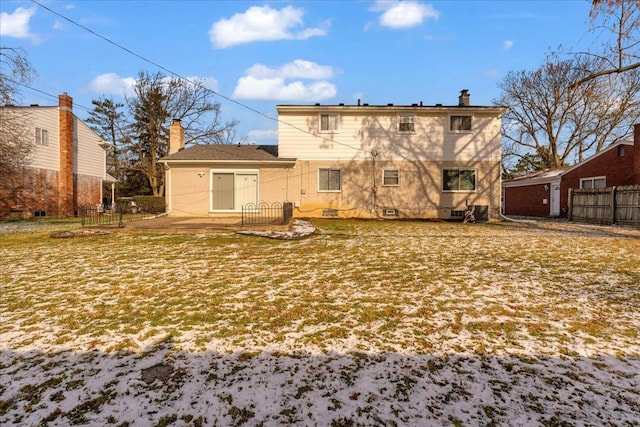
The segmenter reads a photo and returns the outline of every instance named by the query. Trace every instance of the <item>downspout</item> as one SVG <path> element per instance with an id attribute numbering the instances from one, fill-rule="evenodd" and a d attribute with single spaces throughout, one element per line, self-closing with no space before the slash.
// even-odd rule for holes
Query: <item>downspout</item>
<path id="1" fill-rule="evenodd" d="M 371 189 L 372 197 L 372 201 L 371 210 L 375 212 L 377 209 L 377 195 L 376 174 L 375 161 L 376 157 L 380 154 L 375 150 L 371 150 L 372 160 L 372 191 Z"/>

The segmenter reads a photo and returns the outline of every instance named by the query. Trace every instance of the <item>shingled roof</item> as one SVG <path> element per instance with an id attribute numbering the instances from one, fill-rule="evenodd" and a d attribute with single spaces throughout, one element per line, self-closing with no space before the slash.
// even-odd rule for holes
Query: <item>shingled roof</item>
<path id="1" fill-rule="evenodd" d="M 277 145 L 269 145 L 212 144 L 208 145 L 195 145 L 184 149 L 161 159 L 161 161 L 224 161 L 253 162 L 263 162 L 292 161 L 296 159 L 278 159 L 278 154 Z"/>

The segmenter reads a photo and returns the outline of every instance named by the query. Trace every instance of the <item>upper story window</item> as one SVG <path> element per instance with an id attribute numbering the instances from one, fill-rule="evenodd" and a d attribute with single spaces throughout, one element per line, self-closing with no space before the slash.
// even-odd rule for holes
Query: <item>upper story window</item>
<path id="1" fill-rule="evenodd" d="M 619 147 L 618 145 L 618 157 L 624 157 L 625 153 L 625 147 L 624 145 L 620 145 Z"/>
<path id="2" fill-rule="evenodd" d="M 593 177 L 589 178 L 584 178 L 580 179 L 580 188 L 583 189 L 589 189 L 606 188 L 606 177 Z"/>
<path id="3" fill-rule="evenodd" d="M 450 118 L 450 131 L 457 132 L 471 131 L 472 127 L 472 116 L 468 115 L 451 115 Z"/>
<path id="4" fill-rule="evenodd" d="M 320 132 L 338 132 L 338 126 L 339 118 L 338 114 L 320 114 Z"/>
<path id="5" fill-rule="evenodd" d="M 38 145 L 48 145 L 48 131 L 45 129 L 40 128 L 36 127 L 35 130 L 35 143 Z"/>
<path id="6" fill-rule="evenodd" d="M 341 170 L 332 168 L 320 168 L 318 171 L 318 192 L 341 192 Z"/>
<path id="7" fill-rule="evenodd" d="M 414 132 L 415 130 L 414 124 L 415 120 L 415 116 L 400 115 L 402 116 L 398 116 L 398 131 L 401 132 Z"/>
<path id="8" fill-rule="evenodd" d="M 383 169 L 383 186 L 399 186 L 399 169 L 391 168 L 387 169 Z"/>
<path id="9" fill-rule="evenodd" d="M 476 191 L 476 171 L 473 169 L 443 169 L 443 191 Z"/>

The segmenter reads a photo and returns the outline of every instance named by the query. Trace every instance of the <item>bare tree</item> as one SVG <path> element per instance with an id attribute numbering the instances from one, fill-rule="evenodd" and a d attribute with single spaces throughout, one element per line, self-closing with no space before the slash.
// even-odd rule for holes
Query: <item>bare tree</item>
<path id="1" fill-rule="evenodd" d="M 36 76 L 35 72 L 27 58 L 24 50 L 18 48 L 0 47 L 0 181 L 6 182 L 12 177 L 21 173 L 23 169 L 29 162 L 33 147 L 33 139 L 27 121 L 27 113 L 23 109 L 11 107 L 19 103 L 19 86 L 29 83 Z"/>
<path id="2" fill-rule="evenodd" d="M 592 0 L 592 8 L 590 13 L 593 31 L 603 38 L 602 53 L 584 52 L 580 53 L 591 57 L 590 68 L 585 69 L 586 73 L 583 77 L 571 82 L 573 88 L 587 82 L 604 76 L 628 72 L 640 68 L 640 40 L 638 36 L 640 28 L 640 0 Z"/>
<path id="3" fill-rule="evenodd" d="M 213 101 L 214 93 L 205 86 L 205 82 L 201 80 L 192 81 L 173 77 L 167 77 L 160 73 L 152 75 L 145 72 L 141 72 L 134 88 L 134 94 L 127 101 L 131 117 L 132 138 L 128 152 L 132 159 L 132 167 L 142 172 L 147 178 L 154 195 L 159 196 L 164 195 L 164 170 L 158 160 L 168 154 L 168 129 L 172 119 L 180 119 L 185 129 L 185 144 L 206 143 L 229 143 L 235 136 L 236 121 L 221 122 L 221 105 Z"/>
<path id="4" fill-rule="evenodd" d="M 607 145 L 629 136 L 631 132 L 631 126 L 640 116 L 638 97 L 640 90 L 640 70 L 587 81 L 575 88 L 571 87 L 571 82 L 580 80 L 585 74 L 584 70 L 589 68 L 592 57 L 578 56 L 561 61 L 556 54 L 549 54 L 541 67 L 534 71 L 510 72 L 498 85 L 502 92 L 500 97 L 494 103 L 510 107 L 503 120 L 504 151 L 506 163 L 527 155 L 538 162 L 538 167 L 555 168 L 580 160 L 586 155 L 599 151 Z"/>

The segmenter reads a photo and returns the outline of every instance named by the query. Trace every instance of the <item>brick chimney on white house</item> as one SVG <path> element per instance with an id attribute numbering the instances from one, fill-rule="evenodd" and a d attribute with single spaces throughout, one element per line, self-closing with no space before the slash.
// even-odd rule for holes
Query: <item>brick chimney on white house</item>
<path id="1" fill-rule="evenodd" d="M 460 91 L 459 100 L 459 106 L 469 106 L 470 104 L 470 95 L 468 89 L 464 89 Z"/>
<path id="2" fill-rule="evenodd" d="M 176 153 L 184 149 L 185 145 L 184 140 L 184 128 L 182 127 L 180 119 L 174 119 L 170 126 L 169 139 L 169 155 Z"/>
<path id="3" fill-rule="evenodd" d="M 58 217 L 73 217 L 75 208 L 74 185 L 74 126 L 73 103 L 72 98 L 65 92 L 59 96 L 59 155 L 60 165 L 58 187 Z"/>

